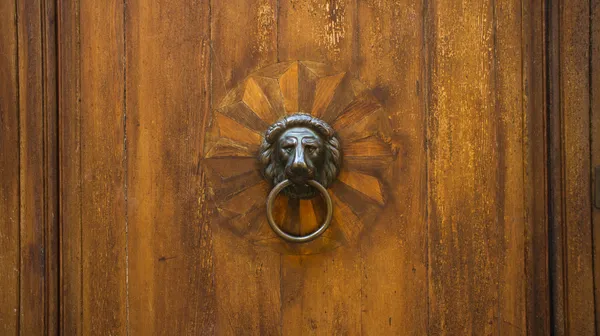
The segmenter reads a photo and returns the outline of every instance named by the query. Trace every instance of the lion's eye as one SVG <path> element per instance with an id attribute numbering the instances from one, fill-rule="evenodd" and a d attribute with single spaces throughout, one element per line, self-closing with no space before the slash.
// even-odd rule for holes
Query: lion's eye
<path id="1" fill-rule="evenodd" d="M 308 146 L 307 149 L 308 153 L 312 154 L 316 152 L 317 148 L 318 147 L 312 146 Z"/>

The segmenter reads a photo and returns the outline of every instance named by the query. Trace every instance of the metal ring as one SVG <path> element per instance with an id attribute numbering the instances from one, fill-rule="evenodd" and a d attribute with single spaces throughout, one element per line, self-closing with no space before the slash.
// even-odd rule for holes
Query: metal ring
<path id="1" fill-rule="evenodd" d="M 268 195 L 267 202 L 267 218 L 270 226 L 280 237 L 288 241 L 297 243 L 308 242 L 315 239 L 321 235 L 330 225 L 333 213 L 333 207 L 331 198 L 328 192 L 321 184 L 314 180 L 307 181 L 308 184 L 316 188 L 323 196 L 326 202 L 327 208 L 327 212 L 325 220 L 321 226 L 315 231 L 305 236 L 297 236 L 291 235 L 281 230 L 275 222 L 272 212 L 273 208 L 273 204 L 276 197 L 284 188 L 292 184 L 290 180 L 286 179 L 275 186 Z"/>

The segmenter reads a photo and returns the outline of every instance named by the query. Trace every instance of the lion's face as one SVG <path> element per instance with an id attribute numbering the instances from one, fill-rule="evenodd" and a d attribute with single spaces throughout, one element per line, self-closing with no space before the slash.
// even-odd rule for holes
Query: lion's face
<path id="1" fill-rule="evenodd" d="M 341 154 L 339 148 L 339 143 L 332 128 L 322 121 L 307 114 L 294 114 L 273 124 L 265 134 L 259 157 L 264 169 L 263 173 L 274 185 L 286 179 L 292 180 L 293 184 L 284 191 L 288 196 L 306 199 L 314 197 L 317 192 L 305 183 L 309 180 L 314 179 L 327 188 L 334 180 L 338 173 L 341 162 Z"/>
<path id="2" fill-rule="evenodd" d="M 280 165 L 285 167 L 285 176 L 296 184 L 306 184 L 307 180 L 315 178 L 315 171 L 322 169 L 324 149 L 323 142 L 320 136 L 312 130 L 306 127 L 296 127 L 287 130 L 282 134 L 277 142 L 278 152 L 277 158 L 279 159 Z"/>

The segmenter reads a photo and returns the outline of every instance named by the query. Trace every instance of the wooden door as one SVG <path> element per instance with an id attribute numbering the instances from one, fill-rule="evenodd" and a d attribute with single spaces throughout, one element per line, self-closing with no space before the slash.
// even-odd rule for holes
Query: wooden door
<path id="1" fill-rule="evenodd" d="M 117 0 L 0 1 L 0 145 L 0 335 L 62 334 L 67 335 L 502 335 L 590 335 L 596 333 L 595 289 L 592 229 L 592 164 L 597 164 L 596 88 L 597 1 L 309 0 Z M 271 185 L 263 180 L 255 156 L 265 130 L 276 119 L 297 110 L 314 114 L 331 123 L 344 146 L 343 170 L 329 190 L 335 206 L 332 225 L 323 236 L 310 243 L 285 243 L 266 226 L 265 201 Z M 277 215 L 290 230 L 310 231 L 322 220 L 323 204 L 305 201 L 276 207 Z"/>

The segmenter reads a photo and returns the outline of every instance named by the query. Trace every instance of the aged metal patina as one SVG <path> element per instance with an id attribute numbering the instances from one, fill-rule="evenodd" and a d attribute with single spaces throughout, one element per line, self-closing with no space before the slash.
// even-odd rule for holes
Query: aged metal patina
<path id="1" fill-rule="evenodd" d="M 332 127 L 323 121 L 308 114 L 297 113 L 281 119 L 269 127 L 265 134 L 263 142 L 260 148 L 259 159 L 262 165 L 264 177 L 271 182 L 274 187 L 267 200 L 267 214 L 269 223 L 275 232 L 288 241 L 303 242 L 313 240 L 325 231 L 331 222 L 332 212 L 332 201 L 326 190 L 338 175 L 342 159 L 339 142 Z M 292 198 L 307 199 L 315 197 L 318 193 L 322 193 L 327 205 L 327 213 L 324 223 L 314 232 L 306 236 L 292 236 L 282 231 L 275 222 L 272 215 L 273 202 L 279 191 Z"/>

